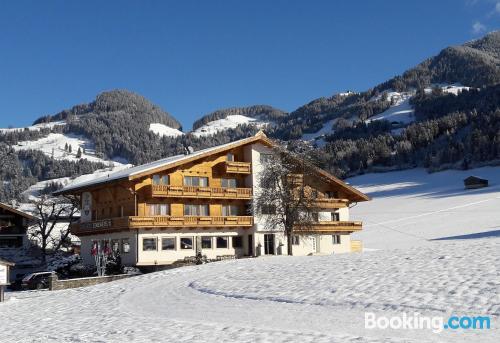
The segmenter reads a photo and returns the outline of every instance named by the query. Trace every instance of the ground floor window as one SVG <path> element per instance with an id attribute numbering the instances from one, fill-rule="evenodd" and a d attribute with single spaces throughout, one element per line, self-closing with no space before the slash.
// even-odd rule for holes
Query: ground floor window
<path id="1" fill-rule="evenodd" d="M 157 249 L 157 242 L 156 238 L 143 238 L 143 251 L 156 251 Z"/>
<path id="2" fill-rule="evenodd" d="M 292 245 L 300 245 L 300 236 L 298 235 L 293 235 L 292 238 Z"/>
<path id="3" fill-rule="evenodd" d="M 173 237 L 163 237 L 162 240 L 162 250 L 175 250 L 175 245 L 176 239 Z"/>
<path id="4" fill-rule="evenodd" d="M 180 240 L 180 245 L 181 249 L 186 250 L 194 249 L 193 248 L 193 238 L 191 237 L 181 237 Z"/>
<path id="5" fill-rule="evenodd" d="M 130 243 L 128 238 L 126 238 L 121 240 L 122 248 L 122 253 L 129 253 L 130 251 Z"/>
<path id="6" fill-rule="evenodd" d="M 203 236 L 205 237 L 201 237 L 201 243 L 202 249 L 212 249 L 212 237 Z"/>
<path id="7" fill-rule="evenodd" d="M 335 244 L 341 244 L 341 235 L 332 235 L 332 243 Z"/>
<path id="8" fill-rule="evenodd" d="M 111 246 L 112 252 L 116 254 L 117 253 L 119 253 L 120 247 L 120 245 L 119 240 L 111 240 Z"/>
<path id="9" fill-rule="evenodd" d="M 232 247 L 235 248 L 242 248 L 243 246 L 243 240 L 242 236 L 233 236 L 232 239 Z"/>
<path id="10" fill-rule="evenodd" d="M 227 248 L 228 248 L 228 237 L 216 237 L 216 248 L 220 249 Z"/>

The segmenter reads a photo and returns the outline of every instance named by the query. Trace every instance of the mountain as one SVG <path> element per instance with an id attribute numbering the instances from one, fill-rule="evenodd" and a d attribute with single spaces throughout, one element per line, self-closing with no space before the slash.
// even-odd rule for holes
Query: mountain
<path id="1" fill-rule="evenodd" d="M 70 178 L 105 168 L 122 168 L 127 163 L 140 164 L 184 152 L 189 145 L 196 150 L 247 137 L 263 127 L 268 135 L 285 143 L 289 149 L 307 149 L 320 166 L 341 177 L 373 172 L 420 167 L 436 170 L 451 168 L 468 168 L 485 164 L 500 163 L 500 32 L 493 32 L 480 39 L 445 49 L 405 72 L 367 90 L 360 92 L 349 91 L 313 100 L 289 113 L 266 105 L 222 109 L 203 116 L 193 124 L 193 132 L 183 132 L 180 124 L 174 117 L 142 96 L 125 90 L 115 90 L 101 93 L 92 102 L 37 119 L 30 128 L 0 129 L 0 161 L 6 166 L 0 174 L 1 183 L 0 200 L 10 199 L 31 185 L 53 179 Z"/>

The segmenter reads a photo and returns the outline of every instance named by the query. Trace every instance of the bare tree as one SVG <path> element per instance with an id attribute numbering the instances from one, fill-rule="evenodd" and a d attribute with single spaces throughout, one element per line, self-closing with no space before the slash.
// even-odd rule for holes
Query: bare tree
<path id="1" fill-rule="evenodd" d="M 258 174 L 259 186 L 254 197 L 253 211 L 263 219 L 266 230 L 278 230 L 283 231 L 287 239 L 287 249 L 288 255 L 292 255 L 292 239 L 294 234 L 300 234 L 315 222 L 314 213 L 314 205 L 315 193 L 305 182 L 309 175 L 313 173 L 314 168 L 305 156 L 298 155 L 276 147 L 271 154 L 266 156 L 263 168 Z"/>
<path id="2" fill-rule="evenodd" d="M 38 200 L 34 202 L 35 210 L 34 214 L 37 219 L 36 224 L 30 228 L 29 233 L 30 237 L 40 242 L 42 264 L 46 264 L 47 255 L 51 252 L 56 252 L 62 248 L 67 241 L 70 233 L 69 229 L 69 225 L 73 220 L 78 210 L 76 200 L 71 198 L 54 197 L 47 195 L 41 195 Z M 63 226 L 59 224 L 67 221 L 68 225 Z"/>

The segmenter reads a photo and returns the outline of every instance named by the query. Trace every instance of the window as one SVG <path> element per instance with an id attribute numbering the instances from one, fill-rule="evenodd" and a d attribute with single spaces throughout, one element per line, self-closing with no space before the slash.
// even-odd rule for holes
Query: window
<path id="1" fill-rule="evenodd" d="M 243 240 L 242 236 L 233 236 L 232 239 L 232 247 L 235 248 L 242 248 L 243 246 Z"/>
<path id="2" fill-rule="evenodd" d="M 193 248 L 193 238 L 191 237 L 181 237 L 180 240 L 180 248 L 184 250 L 192 250 Z"/>
<path id="3" fill-rule="evenodd" d="M 122 253 L 129 253 L 130 251 L 130 245 L 129 240 L 127 237 L 126 239 L 122 239 L 121 241 L 122 247 Z"/>
<path id="4" fill-rule="evenodd" d="M 175 243 L 176 239 L 173 237 L 163 237 L 162 240 L 162 250 L 175 250 Z"/>
<path id="5" fill-rule="evenodd" d="M 160 180 L 160 175 L 153 175 L 153 177 L 152 181 L 153 185 L 159 185 L 161 181 Z"/>
<path id="6" fill-rule="evenodd" d="M 319 214 L 316 212 L 312 213 L 311 212 L 312 221 L 314 222 L 318 222 L 319 220 Z"/>
<path id="7" fill-rule="evenodd" d="M 338 192 L 334 191 L 327 191 L 326 193 L 325 191 L 325 196 L 328 198 L 338 198 Z"/>
<path id="8" fill-rule="evenodd" d="M 272 215 L 276 214 L 276 206 L 273 204 L 266 204 L 261 206 L 261 213 L 265 215 Z"/>
<path id="9" fill-rule="evenodd" d="M 168 185 L 169 183 L 169 176 L 167 175 L 162 175 L 161 179 L 161 183 L 164 185 Z"/>
<path id="10" fill-rule="evenodd" d="M 228 248 L 228 237 L 216 237 L 216 248 L 220 249 L 224 249 Z"/>
<path id="11" fill-rule="evenodd" d="M 292 238 L 292 245 L 300 245 L 300 236 L 298 235 L 293 235 Z"/>
<path id="12" fill-rule="evenodd" d="M 332 235 L 332 243 L 335 244 L 341 244 L 341 235 Z"/>
<path id="13" fill-rule="evenodd" d="M 228 153 L 226 156 L 227 161 L 233 162 L 235 160 L 234 158 L 234 154 L 232 153 Z"/>
<path id="14" fill-rule="evenodd" d="M 221 183 L 222 187 L 225 188 L 236 188 L 237 186 L 237 180 L 233 178 L 222 178 Z"/>
<path id="15" fill-rule="evenodd" d="M 168 215 L 169 215 L 169 204 L 150 204 L 148 205 L 149 209 L 149 215 L 153 216 Z"/>
<path id="16" fill-rule="evenodd" d="M 238 216 L 239 214 L 239 209 L 237 205 L 222 205 L 222 215 L 225 216 Z"/>
<path id="17" fill-rule="evenodd" d="M 208 237 L 204 236 L 205 237 L 201 237 L 201 243 L 202 249 L 212 249 L 212 237 Z"/>
<path id="18" fill-rule="evenodd" d="M 260 161 L 262 164 L 269 163 L 272 159 L 272 155 L 270 154 L 265 154 L 261 153 L 260 156 Z"/>
<path id="19" fill-rule="evenodd" d="M 113 253 L 115 254 L 121 252 L 119 251 L 120 249 L 120 244 L 119 240 L 111 240 L 111 248 Z"/>
<path id="20" fill-rule="evenodd" d="M 207 204 L 185 204 L 184 207 L 184 215 L 187 216 L 209 216 L 209 205 Z"/>
<path id="21" fill-rule="evenodd" d="M 331 212 L 331 220 L 334 221 L 338 221 L 340 220 L 340 216 L 339 212 Z"/>
<path id="22" fill-rule="evenodd" d="M 187 186 L 191 186 L 208 187 L 208 177 L 188 176 L 184 176 L 184 185 Z"/>
<path id="23" fill-rule="evenodd" d="M 143 238 L 143 251 L 156 251 L 157 249 L 157 242 L 156 238 Z"/>

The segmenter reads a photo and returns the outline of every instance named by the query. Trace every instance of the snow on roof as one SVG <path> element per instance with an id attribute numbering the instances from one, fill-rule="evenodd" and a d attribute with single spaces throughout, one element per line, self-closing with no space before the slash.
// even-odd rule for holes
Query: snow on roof
<path id="1" fill-rule="evenodd" d="M 208 153 L 234 145 L 243 144 L 247 141 L 249 142 L 258 136 L 254 136 L 236 141 L 197 151 L 187 155 L 178 155 L 169 157 L 146 164 L 125 169 L 107 175 L 102 177 L 98 177 L 90 180 L 71 184 L 54 193 L 54 195 L 62 194 L 68 191 L 99 184 L 128 178 L 135 175 L 162 167 L 167 167 L 172 164 Z"/>

